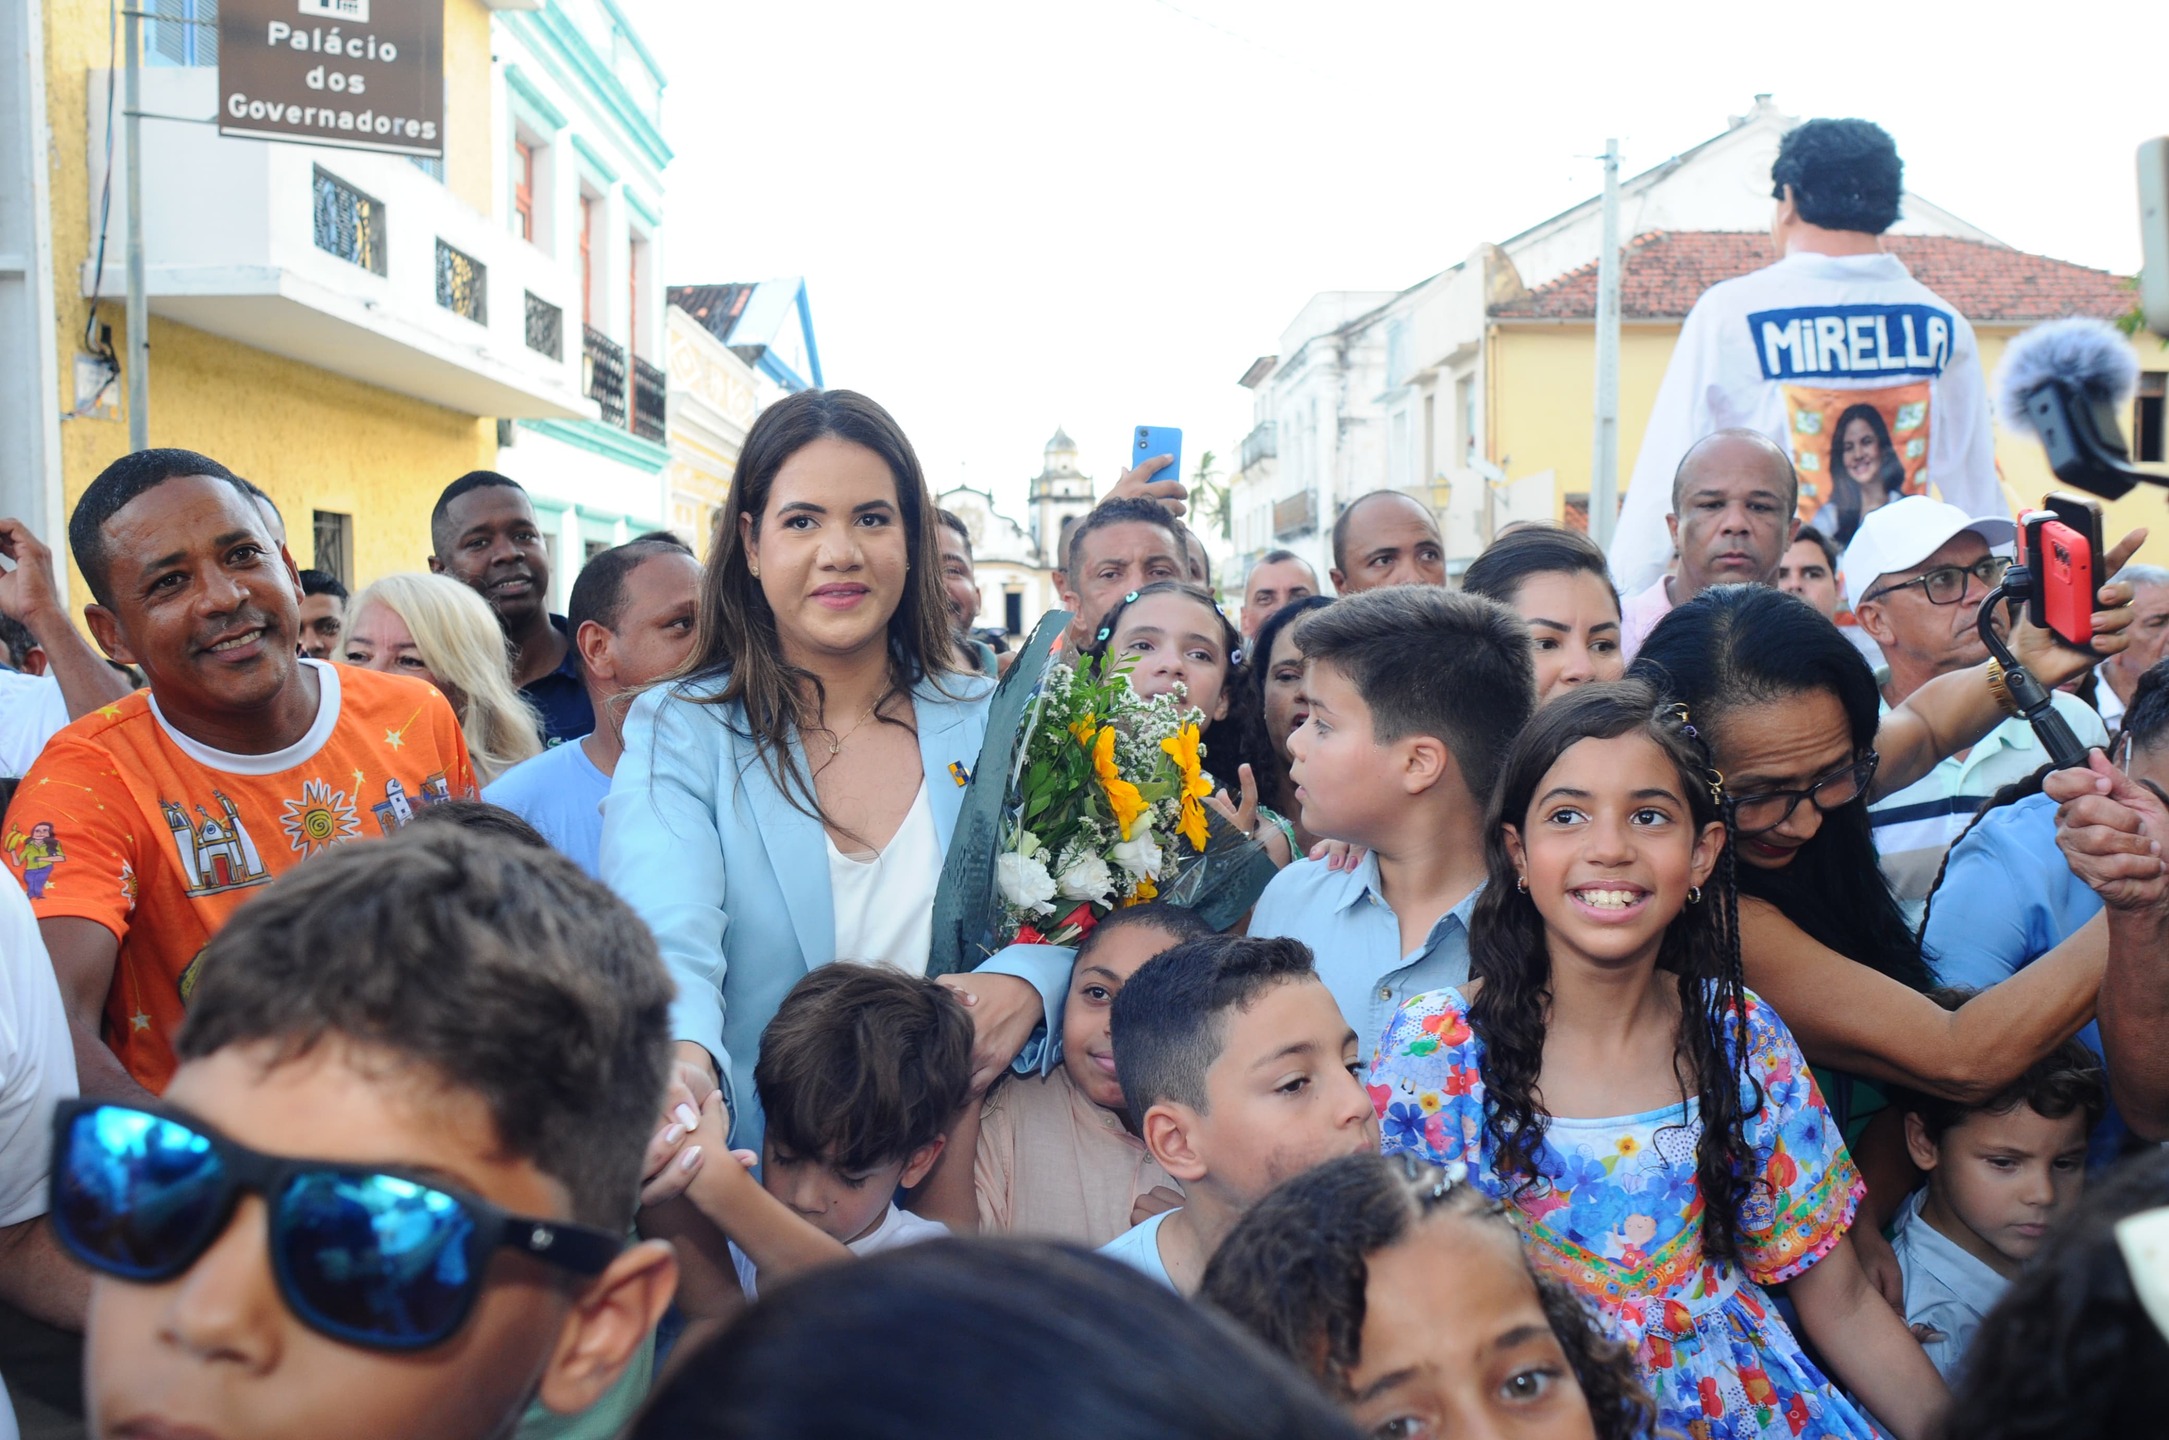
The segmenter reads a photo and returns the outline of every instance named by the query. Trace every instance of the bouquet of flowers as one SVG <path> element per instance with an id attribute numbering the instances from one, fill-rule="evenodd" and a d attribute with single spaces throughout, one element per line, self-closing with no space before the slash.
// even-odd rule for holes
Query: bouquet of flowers
<path id="1" fill-rule="evenodd" d="M 1266 852 L 1203 803 L 1216 789 L 1200 740 L 1201 714 L 1176 696 L 1138 697 L 1121 669 L 1102 670 L 1092 663 L 1050 662 L 1048 651 L 1068 616 L 1055 611 L 1043 620 L 994 694 L 980 761 L 971 773 L 936 898 L 929 975 L 970 969 L 1008 943 L 1073 945 L 1112 909 L 1156 899 L 1190 908 L 1221 930 L 1241 920 L 1276 871 Z"/>
<path id="2" fill-rule="evenodd" d="M 1110 909 L 1155 898 L 1178 873 L 1184 857 L 1203 854 L 1210 836 L 1203 801 L 1213 793 L 1214 782 L 1202 769 L 1199 733 L 1201 714 L 1172 696 L 1138 697 L 1122 672 L 1103 673 L 1086 660 L 1081 669 L 1058 663 L 1049 668 L 1011 778 L 1014 807 L 1004 820 L 995 874 L 1006 928 L 1019 943 L 1072 944 Z"/>

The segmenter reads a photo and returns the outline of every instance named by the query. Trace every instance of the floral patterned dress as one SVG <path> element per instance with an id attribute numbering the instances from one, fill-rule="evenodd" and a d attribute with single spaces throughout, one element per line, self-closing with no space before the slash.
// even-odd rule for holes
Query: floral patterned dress
<path id="1" fill-rule="evenodd" d="M 1765 1094 L 1761 1113 L 1745 1121 L 1761 1179 L 1741 1218 L 1741 1261 L 1710 1262 L 1701 1249 L 1703 1203 L 1696 1176 L 1696 1144 L 1701 1131 L 1697 1102 L 1611 1119 L 1551 1119 L 1539 1155 L 1537 1185 L 1513 1197 L 1494 1172 L 1484 1124 L 1483 1042 L 1472 1033 L 1461 992 L 1447 989 L 1415 997 L 1397 1011 L 1372 1065 L 1368 1089 L 1380 1114 L 1385 1152 L 1411 1151 L 1434 1164 L 1464 1163 L 1474 1183 L 1517 1208 L 1531 1260 L 1572 1287 L 1636 1350 L 1642 1377 L 1658 1405 L 1658 1432 L 1676 1431 L 1695 1440 L 1799 1440 L 1880 1435 L 1871 1420 L 1814 1367 L 1761 1288 L 1800 1275 L 1830 1250 L 1848 1228 L 1864 1189 L 1796 1044 L 1775 1013 L 1751 993 L 1747 998 L 1748 1067 Z"/>

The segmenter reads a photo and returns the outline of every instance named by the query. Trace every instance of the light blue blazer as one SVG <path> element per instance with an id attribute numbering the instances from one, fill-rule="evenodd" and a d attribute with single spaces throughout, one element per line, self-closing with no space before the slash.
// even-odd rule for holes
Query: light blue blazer
<path id="1" fill-rule="evenodd" d="M 763 1129 L 752 1078 L 762 1032 L 792 986 L 812 968 L 835 959 L 833 896 L 821 822 L 794 806 L 778 788 L 745 730 L 743 707 L 702 704 L 687 696 L 720 692 L 721 679 L 647 691 L 631 708 L 624 729 L 625 749 L 603 809 L 601 876 L 649 924 L 677 987 L 672 1014 L 673 1038 L 700 1044 L 714 1054 L 734 1118 L 732 1144 L 757 1148 Z M 993 684 L 986 677 L 954 675 L 915 686 L 913 708 L 937 840 L 945 854 L 954 832 L 968 774 L 978 761 Z M 1057 1022 L 1070 977 L 1066 952 L 1015 946 L 982 968 L 1027 979 Z M 805 755 L 794 735 L 792 757 L 804 767 Z"/>

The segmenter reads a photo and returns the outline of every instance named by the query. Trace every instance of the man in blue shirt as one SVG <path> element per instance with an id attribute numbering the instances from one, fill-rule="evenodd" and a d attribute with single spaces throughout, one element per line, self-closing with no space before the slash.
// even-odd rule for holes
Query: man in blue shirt
<path id="1" fill-rule="evenodd" d="M 1940 984 L 1982 990 L 2008 978 L 2062 944 L 2102 911 L 2103 901 L 2070 867 L 2056 841 L 2057 802 L 2046 794 L 2034 794 L 1985 812 L 1950 851 L 1944 872 L 1931 897 L 1922 937 L 1924 951 Z M 2169 786 L 2169 661 L 2143 675 L 2132 695 L 2117 758 L 2131 778 L 2156 787 Z M 2093 1160 L 2110 1159 L 2124 1129 L 2111 1110 L 2111 1125 L 2096 1128 Z M 2097 1055 L 2103 1052 L 2098 1024 L 2090 1022 L 2079 1036 Z"/>
<path id="2" fill-rule="evenodd" d="M 545 742 L 552 746 L 586 735 L 597 727 L 581 671 L 571 623 L 547 611 L 552 564 L 525 488 L 498 472 L 477 470 L 458 478 L 442 492 L 432 512 L 430 571 L 452 576 L 479 592 L 495 612 L 511 647 L 514 681 L 542 718 Z"/>
<path id="3" fill-rule="evenodd" d="M 598 723 L 589 735 L 554 747 L 508 771 L 484 790 L 484 798 L 521 815 L 563 853 L 599 879 L 600 807 L 623 749 L 621 726 L 634 693 L 677 668 L 690 651 L 696 626 L 702 571 L 689 550 L 672 535 L 658 533 L 600 553 L 582 569 L 570 597 L 568 622 L 576 645 L 585 694 Z"/>

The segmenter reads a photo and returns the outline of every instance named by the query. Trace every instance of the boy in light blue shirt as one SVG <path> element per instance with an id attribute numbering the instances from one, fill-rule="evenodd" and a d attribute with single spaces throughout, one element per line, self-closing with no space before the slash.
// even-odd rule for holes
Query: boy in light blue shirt
<path id="1" fill-rule="evenodd" d="M 689 549 L 668 533 L 657 533 L 602 552 L 589 561 L 574 584 L 566 616 L 597 727 L 589 736 L 556 745 L 504 773 L 483 790 L 484 799 L 521 815 L 559 851 L 598 879 L 602 804 L 623 748 L 621 724 L 632 693 L 673 671 L 692 649 L 701 572 Z"/>
<path id="2" fill-rule="evenodd" d="M 1378 1149 L 1375 1109 L 1355 1072 L 1366 1058 L 1301 943 L 1285 939 L 1217 935 L 1184 942 L 1144 963 L 1124 985 L 1112 1004 L 1111 1037 L 1118 1076 L 1137 1132 L 1160 1166 L 1183 1186 L 1185 1205 L 1151 1217 L 1101 1250 L 1182 1294 L 1195 1294 L 1214 1249 L 1248 1209 L 1280 1183 L 1327 1159 Z"/>
<path id="3" fill-rule="evenodd" d="M 1415 995 L 1468 980 L 1468 920 L 1486 873 L 1483 834 L 1485 800 L 1503 756 L 1537 706 L 1529 629 L 1517 615 L 1492 601 L 1429 586 L 1378 589 L 1340 600 L 1299 622 L 1310 718 L 1290 737 L 1291 773 L 1307 830 L 1369 851 L 1352 871 L 1319 860 L 1299 860 L 1276 875 L 1252 911 L 1249 934 L 1300 939 L 1317 957 L 1317 970 L 1369 1057 L 1399 1005 Z"/>
<path id="4" fill-rule="evenodd" d="M 1910 1158 L 1929 1178 L 1901 1209 L 1892 1245 L 1903 1275 L 1906 1319 L 1944 1379 L 1957 1380 L 1974 1333 L 2023 1265 L 2036 1254 L 2049 1231 L 2076 1208 L 2083 1188 L 2088 1130 L 2100 1119 L 2107 1101 L 2104 1074 L 2092 1050 L 2071 1038 L 2032 1066 L 2004 1092 L 1976 1106 L 1907 1091 L 1898 1095 Z M 1946 1009 L 1955 1009 L 1974 992 L 1947 988 L 1931 993 Z"/>

